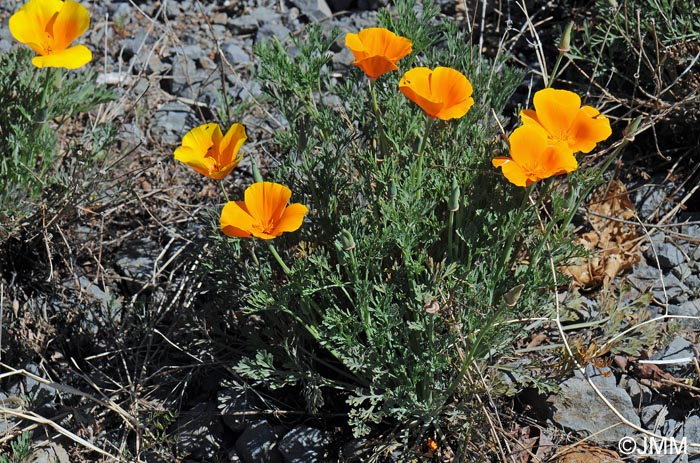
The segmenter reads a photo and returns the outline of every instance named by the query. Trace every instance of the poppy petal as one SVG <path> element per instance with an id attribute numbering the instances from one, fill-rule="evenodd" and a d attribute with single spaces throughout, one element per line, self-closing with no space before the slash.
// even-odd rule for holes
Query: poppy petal
<path id="1" fill-rule="evenodd" d="M 272 233 L 278 235 L 284 232 L 290 232 L 295 231 L 301 227 L 304 217 L 308 212 L 308 208 L 302 204 L 297 203 L 287 206 L 275 227 Z"/>
<path id="2" fill-rule="evenodd" d="M 517 186 L 523 187 L 528 186 L 534 182 L 530 175 L 520 166 L 516 163 L 511 160 L 505 162 L 500 165 L 502 172 L 506 179 L 512 183 Z"/>
<path id="3" fill-rule="evenodd" d="M 513 160 L 518 164 L 527 168 L 531 166 L 537 165 L 541 154 L 548 145 L 548 138 L 547 133 L 538 125 L 524 125 L 515 129 L 509 137 L 510 149 L 510 153 Z"/>
<path id="4" fill-rule="evenodd" d="M 65 49 L 78 37 L 87 31 L 90 23 L 90 17 L 87 9 L 79 3 L 70 0 L 66 0 L 58 14 L 56 16 L 53 25 L 53 31 L 54 47 L 59 50 Z"/>
<path id="5" fill-rule="evenodd" d="M 250 237 L 254 229 L 255 221 L 247 211 L 245 204 L 241 201 L 229 201 L 222 210 L 220 218 L 220 226 L 222 230 L 226 235 L 236 237 Z"/>
<path id="6" fill-rule="evenodd" d="M 369 78 L 375 79 L 384 74 L 398 69 L 398 66 L 397 66 L 384 56 L 371 56 L 353 62 L 352 64 L 359 67 Z"/>
<path id="7" fill-rule="evenodd" d="M 574 152 L 579 151 L 587 153 L 594 149 L 595 145 L 599 142 L 608 138 L 612 133 L 609 119 L 601 114 L 598 110 L 590 106 L 585 106 L 580 109 L 569 130 L 570 133 L 576 142 L 570 145 Z"/>
<path id="8" fill-rule="evenodd" d="M 581 102 L 580 98 L 576 93 L 565 90 L 547 88 L 537 92 L 534 97 L 533 101 L 538 120 L 554 139 L 567 139 L 569 128 L 579 112 Z"/>
<path id="9" fill-rule="evenodd" d="M 356 60 L 359 60 L 367 57 L 368 53 L 366 48 L 359 35 L 355 33 L 348 33 L 345 38 L 345 43 L 346 47 L 350 49 L 354 56 Z"/>
<path id="10" fill-rule="evenodd" d="M 214 159 L 202 156 L 202 153 L 189 146 L 181 146 L 175 150 L 174 155 L 175 159 L 191 167 L 199 173 L 206 176 L 211 177 L 212 171 L 216 168 Z"/>
<path id="11" fill-rule="evenodd" d="M 77 45 L 61 51 L 42 56 L 41 55 L 37 56 L 32 59 L 32 64 L 38 68 L 49 67 L 60 67 L 68 69 L 76 69 L 81 67 L 92 60 L 92 54 L 90 50 L 83 45 Z"/>
<path id="12" fill-rule="evenodd" d="M 273 227 L 282 214 L 291 196 L 291 190 L 287 187 L 283 185 L 271 182 L 259 182 L 253 184 L 246 189 L 245 194 L 245 203 L 250 214 L 266 227 Z"/>
<path id="13" fill-rule="evenodd" d="M 399 83 L 399 89 L 404 95 L 424 110 L 429 116 L 434 117 L 438 114 L 443 107 L 443 102 L 435 98 L 432 93 L 431 82 L 432 71 L 428 68 L 424 67 L 418 67 L 405 72 Z"/>
<path id="14" fill-rule="evenodd" d="M 51 20 L 61 9 L 64 5 L 63 0 L 30 0 L 19 9 L 9 20 L 9 27 L 12 34 L 20 43 L 39 43 L 46 34 L 45 28 Z"/>
<path id="15" fill-rule="evenodd" d="M 234 123 L 220 141 L 220 164 L 228 166 L 232 164 L 234 168 L 239 163 L 243 156 L 242 152 L 239 156 L 237 156 L 243 144 L 247 139 L 245 128 L 241 123 Z"/>

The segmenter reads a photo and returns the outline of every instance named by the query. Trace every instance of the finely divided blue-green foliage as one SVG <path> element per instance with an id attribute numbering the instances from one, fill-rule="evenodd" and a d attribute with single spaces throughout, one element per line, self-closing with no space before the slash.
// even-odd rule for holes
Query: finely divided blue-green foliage
<path id="1" fill-rule="evenodd" d="M 57 133 L 70 117 L 87 111 L 101 103 L 109 101 L 114 97 L 109 91 L 95 85 L 95 73 L 80 70 L 67 73 L 62 70 L 50 68 L 38 69 L 31 65 L 31 50 L 18 49 L 0 56 L 0 240 L 12 234 L 12 230 L 40 208 L 42 195 L 55 192 L 55 188 L 73 188 L 75 184 L 68 166 L 73 164 L 59 162 L 61 155 L 57 148 Z M 92 127 L 85 126 L 86 138 L 105 139 L 103 127 L 99 127 L 93 132 Z M 81 161 L 83 171 L 87 166 L 84 162 L 90 157 L 86 155 Z"/>
<path id="2" fill-rule="evenodd" d="M 344 39 L 337 33 L 314 26 L 288 50 L 276 41 L 260 44 L 256 50 L 260 62 L 257 75 L 263 89 L 289 124 L 275 137 L 281 160 L 266 176 L 292 188 L 292 201 L 307 204 L 311 210 L 301 230 L 275 240 L 293 274 L 285 276 L 270 258 L 262 243 L 247 242 L 231 247 L 233 259 L 246 259 L 245 247 L 256 258 L 240 262 L 235 282 L 247 311 L 263 318 L 258 331 L 253 331 L 246 344 L 251 354 L 237 365 L 238 372 L 271 388 L 295 384 L 304 386 L 310 411 L 324 407 L 324 386 L 342 390 L 350 407 L 349 422 L 358 436 L 370 432 L 372 425 L 386 420 L 430 422 L 438 419 L 456 396 L 467 397 L 475 390 L 463 376 L 473 362 L 484 366 L 506 350 L 518 325 L 496 323 L 542 310 L 551 297 L 552 277 L 549 256 L 557 266 L 573 255 L 565 199 L 554 194 L 551 206 L 558 224 L 550 234 L 551 251 L 542 245 L 542 234 L 532 210 L 518 216 L 525 192 L 509 185 L 491 165 L 491 159 L 506 150 L 496 119 L 524 75 L 500 61 L 485 60 L 470 44 L 469 36 L 445 19 L 437 20 L 437 5 L 399 1 L 397 18 L 383 12 L 381 24 L 414 41 L 414 53 L 400 62 L 400 71 L 380 76 L 375 85 L 389 146 L 387 154 L 380 151 L 378 128 L 365 75 L 351 66 L 340 75 L 332 70 L 332 57 Z M 464 73 L 473 83 L 475 104 L 462 120 L 432 122 L 426 134 L 426 118 L 421 110 L 398 91 L 398 82 L 403 71 L 416 66 L 450 66 Z M 450 214 L 447 205 L 455 178 L 460 187 L 459 210 L 453 214 L 453 243 L 450 239 Z M 522 298 L 513 308 L 504 304 L 503 294 L 518 284 L 525 284 Z M 520 251 L 540 250 L 536 267 L 519 263 Z M 421 174 L 416 168 L 418 145 L 425 134 L 425 159 Z M 504 248 L 510 235 L 516 235 L 511 251 Z M 436 314 L 427 313 L 426 307 L 439 308 Z"/>

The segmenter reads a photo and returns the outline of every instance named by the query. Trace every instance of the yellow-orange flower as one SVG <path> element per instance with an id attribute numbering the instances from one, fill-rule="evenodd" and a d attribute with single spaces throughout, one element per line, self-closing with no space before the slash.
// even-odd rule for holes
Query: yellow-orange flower
<path id="1" fill-rule="evenodd" d="M 419 106 L 431 117 L 446 120 L 463 117 L 468 111 L 475 101 L 471 97 L 473 89 L 467 77 L 455 69 L 444 67 L 438 67 L 433 70 L 423 67 L 419 67 L 410 70 L 405 73 L 399 83 L 399 89 L 407 97 Z"/>
<path id="2" fill-rule="evenodd" d="M 362 69 L 369 78 L 374 79 L 388 72 L 398 69 L 395 63 L 412 52 L 412 43 L 409 39 L 399 36 L 384 28 L 368 28 L 356 33 L 347 33 L 345 43 L 356 59 L 352 64 Z"/>
<path id="3" fill-rule="evenodd" d="M 523 110 L 520 114 L 524 125 L 538 125 L 546 130 L 552 143 L 563 141 L 567 143 L 573 152 L 579 151 L 587 153 L 594 149 L 595 144 L 606 139 L 612 134 L 609 120 L 596 109 L 590 106 L 581 106 L 581 98 L 575 93 L 565 90 L 547 88 L 536 92 L 533 99 L 535 110 Z"/>
<path id="4" fill-rule="evenodd" d="M 286 186 L 271 182 L 257 182 L 247 188 L 244 194 L 244 201 L 229 201 L 223 208 L 220 219 L 221 230 L 227 235 L 235 237 L 255 237 L 267 240 L 280 236 L 284 232 L 296 231 L 301 225 L 308 208 L 298 203 L 287 205 L 291 195 L 291 190 Z"/>
<path id="5" fill-rule="evenodd" d="M 549 139 L 548 134 L 543 128 L 537 125 L 523 125 L 515 130 L 509 138 L 511 157 L 497 157 L 492 160 L 493 167 L 501 167 L 503 175 L 512 183 L 518 186 L 528 186 L 538 181 L 553 176 L 574 171 L 577 167 L 577 162 L 568 144 L 562 141 L 552 144 Z"/>
<path id="6" fill-rule="evenodd" d="M 243 154 L 237 155 L 247 138 L 244 126 L 238 123 L 232 125 L 225 136 L 217 123 L 207 123 L 191 130 L 183 137 L 182 145 L 175 150 L 174 155 L 175 159 L 188 165 L 201 174 L 216 180 L 222 179 L 232 171 L 241 161 Z"/>
<path id="7" fill-rule="evenodd" d="M 30 0 L 9 18 L 9 26 L 11 33 L 15 39 L 31 48 L 39 55 L 32 59 L 32 64 L 38 68 L 47 67 L 58 67 L 70 69 L 76 69 L 86 64 L 93 58 L 89 49 L 83 45 L 70 46 L 71 43 L 88 29 L 90 22 L 88 10 L 79 3 L 71 0 Z"/>

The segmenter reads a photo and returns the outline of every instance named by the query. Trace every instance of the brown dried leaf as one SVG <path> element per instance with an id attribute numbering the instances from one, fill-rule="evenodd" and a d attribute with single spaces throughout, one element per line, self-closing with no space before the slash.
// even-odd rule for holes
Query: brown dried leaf
<path id="1" fill-rule="evenodd" d="M 565 450 L 561 453 L 555 463 L 623 463 L 622 459 L 617 452 L 610 450 L 592 446 L 587 444 L 579 444 Z"/>
<path id="2" fill-rule="evenodd" d="M 622 221 L 634 221 L 636 216 L 634 207 L 630 200 L 624 184 L 615 179 L 594 195 L 589 207 L 588 219 L 592 230 L 582 234 L 576 242 L 596 254 L 592 258 L 579 264 L 566 267 L 562 269 L 569 274 L 578 286 L 588 288 L 600 286 L 604 283 L 612 280 L 623 271 L 632 267 L 639 259 L 636 244 L 637 233 L 634 225 Z"/>

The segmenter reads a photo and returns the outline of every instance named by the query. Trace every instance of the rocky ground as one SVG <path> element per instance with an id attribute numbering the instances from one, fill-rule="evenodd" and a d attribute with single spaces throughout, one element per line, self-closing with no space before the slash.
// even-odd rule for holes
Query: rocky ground
<path id="1" fill-rule="evenodd" d="M 0 445 L 25 429 L 33 432 L 36 462 L 113 461 L 90 445 L 114 456 L 128 449 L 139 452 L 143 461 L 222 461 L 303 463 L 360 460 L 372 455 L 372 442 L 352 440 L 340 420 L 314 418 L 299 410 L 299 400 L 282 401 L 239 382 L 223 360 L 234 346 L 219 343 L 235 320 L 235 304 L 208 288 L 201 258 L 210 250 L 203 243 L 213 219 L 207 213 L 220 198 L 214 188 L 173 161 L 172 152 L 187 129 L 217 113 L 223 84 L 248 131 L 248 153 L 262 152 L 282 122 L 260 101 L 261 89 L 252 79 L 255 43 L 275 37 L 283 43 L 300 34 L 307 23 L 318 23 L 347 32 L 374 25 L 377 5 L 370 0 L 210 1 L 120 1 L 90 2 L 92 24 L 85 40 L 93 50 L 97 78 L 116 92 L 119 98 L 91 118 L 119 123 L 119 143 L 110 172 L 124 174 L 107 194 L 26 246 L 16 242 L 4 251 L 2 276 L 5 332 L 0 381 Z M 616 231 L 631 244 L 623 247 L 624 264 L 608 278 L 593 282 L 599 272 L 591 270 L 578 295 L 561 294 L 562 305 L 575 300 L 577 323 L 587 325 L 615 315 L 609 310 L 611 298 L 647 323 L 648 330 L 628 337 L 662 344 L 648 345 L 648 359 L 618 355 L 607 365 L 588 364 L 589 379 L 578 373 L 561 379 L 559 395 L 520 397 L 504 407 L 527 416 L 537 416 L 538 440 L 534 445 L 530 434 L 518 440 L 536 455 L 552 454 L 547 442 L 566 443 L 591 434 L 588 444 L 615 448 L 621 438 L 639 433 L 625 426 L 593 390 L 591 381 L 629 424 L 700 444 L 699 358 L 700 300 L 700 211 L 697 198 L 697 168 L 681 157 L 676 165 L 663 162 L 664 170 L 650 170 L 643 163 L 620 175 L 629 199 L 623 206 L 635 236 Z M 24 1 L 4 0 L 0 6 L 0 53 L 16 46 L 6 26 L 8 18 Z M 338 72 L 344 72 L 352 59 L 340 42 L 334 59 Z M 443 11 L 463 19 L 470 11 L 460 3 L 444 2 Z M 510 43 L 521 63 L 531 60 L 526 44 Z M 251 176 L 246 162 L 230 181 L 231 189 L 239 188 L 241 176 Z M 536 2 L 530 11 L 538 15 L 552 5 Z M 687 454 L 679 459 L 655 458 L 658 462 L 700 460 Z M 15 403 L 21 397 L 32 397 L 30 410 Z M 639 181 L 639 171 L 650 171 L 656 176 Z M 606 215 L 606 210 L 589 207 L 589 214 Z M 521 455 L 513 462 L 537 461 Z M 558 11 L 565 18 L 569 10 L 560 5 Z M 131 433 L 137 418 L 143 426 Z"/>

